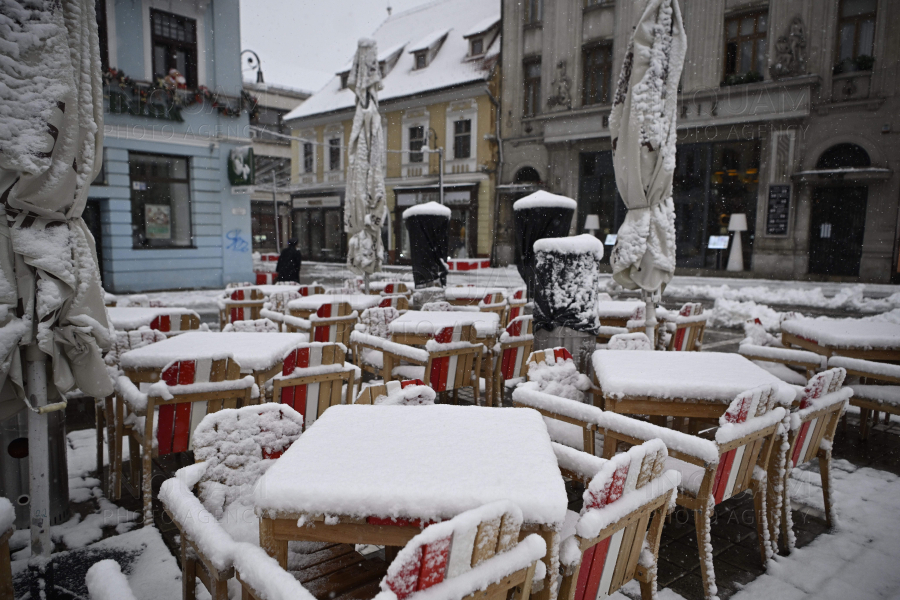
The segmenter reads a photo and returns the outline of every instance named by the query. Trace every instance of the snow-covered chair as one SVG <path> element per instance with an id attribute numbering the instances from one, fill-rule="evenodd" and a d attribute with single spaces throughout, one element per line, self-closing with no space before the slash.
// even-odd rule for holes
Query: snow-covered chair
<path id="1" fill-rule="evenodd" d="M 163 333 L 170 337 L 176 335 L 189 331 L 200 329 L 201 325 L 199 316 L 195 314 L 177 314 L 167 315 L 163 314 L 155 317 L 150 323 L 149 328 Z"/>
<path id="2" fill-rule="evenodd" d="M 11 558 L 9 544 L 9 540 L 16 531 L 15 522 L 15 510 L 11 502 L 7 498 L 0 497 L 0 598 L 14 598 L 13 580 L 11 568 Z"/>
<path id="3" fill-rule="evenodd" d="M 260 311 L 260 317 L 268 319 L 277 325 L 279 331 L 288 332 L 292 332 L 297 329 L 288 327 L 285 317 L 289 314 L 287 306 L 290 301 L 300 298 L 301 295 L 296 288 L 287 288 L 283 291 L 276 292 L 270 295 Z"/>
<path id="4" fill-rule="evenodd" d="M 421 308 L 422 312 L 429 312 L 436 311 L 443 312 L 450 311 L 454 310 L 454 306 L 446 301 L 435 301 L 429 302 L 423 304 Z"/>
<path id="5" fill-rule="evenodd" d="M 352 404 L 358 368 L 350 363 L 345 362 L 346 348 L 343 344 L 313 342 L 299 345 L 283 357 L 282 373 L 272 379 L 272 397 L 274 402 L 288 405 L 303 415 L 305 427 L 309 427 L 331 406 L 339 404 Z"/>
<path id="6" fill-rule="evenodd" d="M 453 327 L 446 327 L 437 332 L 426 344 L 426 349 L 416 348 L 355 331 L 351 336 L 352 343 L 362 351 L 371 349 L 381 351 L 383 360 L 382 377 L 386 382 L 396 378 L 405 379 L 420 379 L 437 392 L 453 392 L 456 401 L 459 388 L 472 386 L 476 405 L 479 398 L 479 380 L 478 375 L 481 371 L 483 345 L 469 342 L 475 339 L 475 331 L 473 326 L 457 325 Z"/>
<path id="7" fill-rule="evenodd" d="M 860 377 L 860 384 L 853 385 L 853 397 L 849 403 L 860 408 L 860 436 L 863 440 L 867 439 L 870 420 L 878 421 L 879 412 L 885 412 L 885 418 L 889 419 L 891 415 L 900 415 L 900 366 L 860 359 L 855 359 L 837 356 L 833 356 L 828 359 L 828 367 L 840 367 L 845 369 L 848 375 Z"/>
<path id="8" fill-rule="evenodd" d="M 694 436 L 615 413 L 604 411 L 596 407 L 545 393 L 527 383 L 516 388 L 513 393 L 515 406 L 536 409 L 549 419 L 577 425 L 583 429 L 585 451 L 592 454 L 595 437 L 602 436 L 604 458 L 613 458 L 620 444 L 633 445 L 658 438 L 669 448 L 666 469 L 676 469 L 681 475 L 678 491 L 677 504 L 694 511 L 705 596 L 715 598 L 716 591 L 711 549 L 709 545 L 710 519 L 715 505 L 748 490 L 753 490 L 758 539 L 763 563 L 773 555 L 767 516 L 773 513 L 767 509 L 766 491 L 767 485 L 766 467 L 770 465 L 770 455 L 781 442 L 778 432 L 786 415 L 785 409 L 774 404 L 785 401 L 775 386 L 761 386 L 738 395 L 720 419 L 717 430 L 707 432 L 707 437 Z"/>
<path id="9" fill-rule="evenodd" d="M 220 329 L 224 329 L 225 325 L 240 320 L 255 320 L 260 318 L 260 311 L 264 308 L 265 297 L 262 291 L 255 287 L 241 287 L 232 289 L 226 293 L 224 298 L 218 300 Z"/>
<path id="10" fill-rule="evenodd" d="M 417 406 L 434 404 L 435 392 L 422 381 L 417 379 L 402 381 L 390 381 L 384 384 L 370 385 L 361 390 L 354 404 L 399 405 Z"/>
<path id="11" fill-rule="evenodd" d="M 538 390 L 554 395 L 581 402 L 585 401 L 585 394 L 591 391 L 592 386 L 589 378 L 578 371 L 571 354 L 566 347 L 557 347 L 550 349 L 535 351 L 527 358 L 527 380 L 534 383 Z"/>
<path id="12" fill-rule="evenodd" d="M 236 332 L 268 333 L 278 333 L 280 329 L 279 325 L 267 318 L 261 318 L 256 320 L 240 320 L 227 324 L 222 330 L 223 333 Z"/>
<path id="13" fill-rule="evenodd" d="M 355 326 L 355 330 L 368 335 L 384 339 L 390 339 L 389 324 L 401 315 L 397 308 L 391 306 L 383 307 L 379 306 L 367 309 L 360 316 L 358 324 Z M 378 375 L 383 368 L 383 358 L 381 350 L 362 344 L 351 342 L 354 363 L 362 370 Z"/>
<path id="14" fill-rule="evenodd" d="M 500 326 L 505 327 L 508 323 L 509 304 L 503 292 L 487 293 L 482 300 L 478 304 L 479 312 L 488 312 L 498 314 L 500 321 Z"/>
<path id="15" fill-rule="evenodd" d="M 310 333 L 310 341 L 323 342 L 337 342 L 349 347 L 350 335 L 358 321 L 359 314 L 353 310 L 350 304 L 339 300 L 320 305 L 315 312 L 291 308 L 289 317 L 282 320 L 288 331 L 298 331 Z"/>
<path id="16" fill-rule="evenodd" d="M 382 308 L 386 308 L 390 307 L 403 312 L 409 309 L 409 300 L 407 296 L 398 294 L 393 295 L 384 295 L 378 307 Z"/>
<path id="17" fill-rule="evenodd" d="M 383 289 L 378 293 L 383 296 L 400 295 L 411 296 L 411 292 L 406 284 L 402 282 L 391 282 L 384 285 Z"/>
<path id="18" fill-rule="evenodd" d="M 250 282 L 230 282 L 232 283 L 227 283 L 225 289 L 229 290 L 241 288 L 248 288 L 253 286 L 254 284 Z"/>
<path id="19" fill-rule="evenodd" d="M 636 333 L 618 334 L 614 335 L 608 340 L 607 349 L 612 350 L 626 350 L 649 351 L 653 351 L 653 346 L 650 340 L 644 332 L 634 332 Z"/>
<path id="20" fill-rule="evenodd" d="M 238 409 L 226 409 L 207 415 L 197 428 L 194 438 L 194 452 L 197 463 L 181 469 L 161 487 L 160 498 L 167 513 L 178 528 L 181 537 L 183 582 L 184 590 L 194 590 L 198 576 L 215 600 L 227 600 L 227 582 L 234 574 L 232 563 L 237 541 L 241 540 L 242 523 L 252 511 L 252 493 L 259 478 L 301 435 L 304 417 L 287 406 L 270 403 Z"/>
<path id="21" fill-rule="evenodd" d="M 674 318 L 666 318 L 666 325 L 667 333 L 671 336 L 668 341 L 667 350 L 672 351 L 700 351 L 702 347 L 702 341 L 708 317 L 703 312 L 702 303 L 686 303 Z"/>
<path id="22" fill-rule="evenodd" d="M 519 540 L 523 520 L 521 510 L 510 502 L 500 501 L 464 512 L 449 520 L 430 525 L 412 539 L 398 553 L 380 584 L 381 592 L 375 596 L 375 600 L 424 600 L 429 599 L 452 600 L 505 600 L 512 589 L 512 600 L 528 600 L 533 588 L 533 582 L 540 581 L 545 567 L 541 561 L 547 551 L 546 542 L 535 533 Z M 258 547 L 241 544 L 234 560 L 238 580 L 242 583 L 245 598 L 260 600 L 313 600 L 313 596 L 290 574 Z"/>
<path id="23" fill-rule="evenodd" d="M 128 437 L 130 446 L 130 486 L 135 496 L 143 498 L 143 515 L 145 524 L 153 524 L 151 489 L 153 457 L 189 451 L 194 432 L 205 415 L 226 408 L 234 408 L 239 404 L 250 404 L 252 399 L 258 398 L 259 391 L 252 376 L 241 377 L 239 366 L 231 356 L 217 356 L 201 359 L 186 359 L 175 361 L 163 370 L 159 382 L 152 384 L 144 394 L 126 377 L 119 377 L 116 383 L 117 421 L 121 414 L 123 435 Z M 117 429 L 116 469 L 122 482 L 122 441 Z M 128 413 L 123 415 L 123 407 Z"/>
<path id="24" fill-rule="evenodd" d="M 740 342 L 739 353 L 780 379 L 790 384 L 805 386 L 817 371 L 825 368 L 826 362 L 826 357 L 809 351 L 790 348 L 785 348 L 777 338 L 766 331 L 759 319 L 754 319 L 745 323 L 744 328 L 746 338 Z M 802 370 L 802 374 L 795 369 Z"/>
<path id="25" fill-rule="evenodd" d="M 657 588 L 657 562 L 662 529 L 667 510 L 680 480 L 680 474 L 673 470 L 665 471 L 667 452 L 664 443 L 657 439 L 635 446 L 609 460 L 601 459 L 558 444 L 554 447 L 561 470 L 586 484 L 583 508 L 575 523 L 575 533 L 560 543 L 560 559 L 563 573 L 558 600 L 590 600 L 607 597 L 634 578 L 640 583 L 642 600 L 655 599 Z"/>
<path id="26" fill-rule="evenodd" d="M 320 295 L 325 293 L 325 288 L 322 286 L 315 283 L 308 285 L 302 285 L 293 289 L 301 296 Z M 288 282 L 283 282 L 287 285 L 293 285 Z"/>
<path id="27" fill-rule="evenodd" d="M 494 397 L 498 399 L 498 405 L 502 405 L 503 391 L 506 387 L 511 387 L 523 381 L 527 364 L 527 358 L 531 356 L 534 342 L 533 329 L 533 319 L 531 315 L 512 318 L 500 337 L 495 352 Z"/>
<path id="28" fill-rule="evenodd" d="M 129 584 L 118 563 L 110 558 L 95 563 L 89 568 L 86 574 L 85 584 L 91 600 L 137 600 Z M 0 593 L 1 598 L 13 598 L 11 587 L 9 596 Z"/>
<path id="29" fill-rule="evenodd" d="M 508 296 L 509 308 L 507 316 L 507 322 L 511 322 L 517 318 L 525 315 L 525 311 L 527 306 L 527 289 L 523 287 L 514 289 Z"/>
<path id="30" fill-rule="evenodd" d="M 780 531 L 785 548 L 791 549 L 795 546 L 791 523 L 791 507 L 788 484 L 792 469 L 817 458 L 823 493 L 826 523 L 832 528 L 837 522 L 831 491 L 831 468 L 832 446 L 837 426 L 851 396 L 856 397 L 856 388 L 842 387 L 847 371 L 841 367 L 836 367 L 813 376 L 805 387 L 797 408 L 789 415 L 788 449 L 786 458 L 776 457 L 770 459 L 769 476 L 774 482 L 783 468 L 785 482 L 779 487 L 784 496 L 780 503 L 773 498 L 769 498 L 770 512 L 780 509 Z M 778 491 L 770 484 L 770 495 Z"/>

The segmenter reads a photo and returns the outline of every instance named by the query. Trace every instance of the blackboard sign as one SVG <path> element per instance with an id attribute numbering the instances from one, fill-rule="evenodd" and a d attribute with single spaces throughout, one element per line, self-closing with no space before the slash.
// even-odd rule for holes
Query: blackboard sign
<path id="1" fill-rule="evenodd" d="M 787 235 L 790 204 L 790 185 L 769 185 L 766 227 L 766 235 Z"/>

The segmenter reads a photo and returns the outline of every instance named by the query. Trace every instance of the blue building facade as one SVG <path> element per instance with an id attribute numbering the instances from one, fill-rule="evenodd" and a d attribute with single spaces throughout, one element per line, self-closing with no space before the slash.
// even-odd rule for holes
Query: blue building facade
<path id="1" fill-rule="evenodd" d="M 85 217 L 96 238 L 105 289 L 112 292 L 136 292 L 185 288 L 216 288 L 234 281 L 248 281 L 252 276 L 250 194 L 235 186 L 234 173 L 246 167 L 234 161 L 250 143 L 249 114 L 255 102 L 241 91 L 239 0 L 96 0 L 105 82 L 104 169 L 91 187 Z"/>

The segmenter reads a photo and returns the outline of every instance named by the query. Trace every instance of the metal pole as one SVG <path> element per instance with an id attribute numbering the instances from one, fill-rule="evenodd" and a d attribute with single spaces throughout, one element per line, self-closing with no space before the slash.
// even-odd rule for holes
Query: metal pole
<path id="1" fill-rule="evenodd" d="M 444 206 L 444 148 L 438 148 L 439 160 L 439 192 L 440 204 Z"/>
<path id="2" fill-rule="evenodd" d="M 658 323 L 656 316 L 656 303 L 659 299 L 659 292 L 648 292 L 642 289 L 642 295 L 646 304 L 645 311 L 645 318 L 646 334 L 650 341 L 653 348 L 656 349 L 655 335 L 656 327 Z"/>
<path id="3" fill-rule="evenodd" d="M 276 189 L 276 176 L 275 169 L 272 170 L 272 186 L 274 213 L 274 222 L 275 238 L 276 252 L 281 253 L 280 234 L 279 209 L 278 205 Z"/>
<path id="4" fill-rule="evenodd" d="M 44 589 L 47 598 L 55 597 L 50 559 L 52 547 L 50 527 L 50 477 L 48 415 L 43 412 L 36 412 L 47 405 L 47 394 L 46 355 L 40 350 L 36 342 L 26 347 L 25 351 L 26 369 L 26 393 L 33 410 L 28 410 L 29 452 L 31 557 L 29 567 L 36 577 L 44 582 Z"/>

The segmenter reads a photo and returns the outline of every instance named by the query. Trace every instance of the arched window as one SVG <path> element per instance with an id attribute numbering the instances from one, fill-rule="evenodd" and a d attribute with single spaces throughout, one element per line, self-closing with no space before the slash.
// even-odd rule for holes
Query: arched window
<path id="1" fill-rule="evenodd" d="M 867 167 L 872 165 L 868 154 L 863 148 L 858 145 L 850 143 L 841 143 L 833 146 L 829 148 L 820 155 L 816 165 L 816 169 L 834 169 L 850 167 Z"/>
<path id="2" fill-rule="evenodd" d="M 536 169 L 529 167 L 523 167 L 516 172 L 514 179 L 514 184 L 525 184 L 527 183 L 540 184 L 541 180 L 540 176 Z"/>

